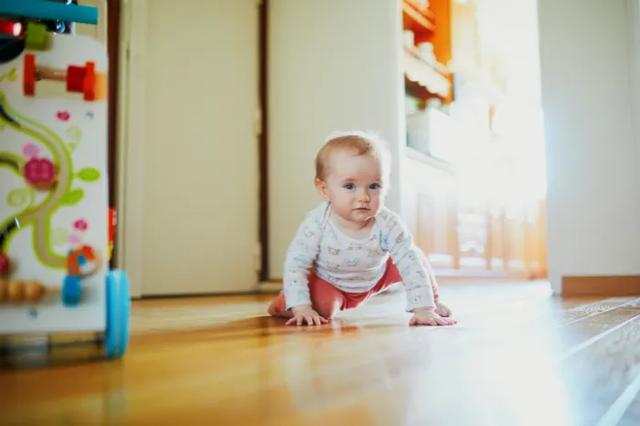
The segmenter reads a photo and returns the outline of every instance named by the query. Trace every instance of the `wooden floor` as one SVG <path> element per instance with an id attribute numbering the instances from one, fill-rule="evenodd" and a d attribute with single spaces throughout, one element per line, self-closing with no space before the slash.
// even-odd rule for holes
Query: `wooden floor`
<path id="1" fill-rule="evenodd" d="M 404 296 L 398 292 L 374 298 L 368 306 L 347 313 L 326 326 L 311 329 L 284 326 L 284 322 L 264 315 L 269 296 L 236 296 L 146 300 L 133 303 L 131 344 L 128 354 L 120 361 L 83 362 L 28 369 L 5 369 L 0 372 L 0 423 L 65 424 L 109 423 L 251 425 L 417 425 L 640 425 L 640 298 L 595 298 L 563 299 L 552 297 L 544 282 L 444 286 L 441 295 L 455 310 L 459 325 L 445 328 L 408 328 L 409 314 L 403 312 Z"/>

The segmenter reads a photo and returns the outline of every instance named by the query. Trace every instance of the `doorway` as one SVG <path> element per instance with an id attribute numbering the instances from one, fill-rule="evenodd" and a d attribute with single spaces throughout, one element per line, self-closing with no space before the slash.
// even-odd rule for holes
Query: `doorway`
<path id="1" fill-rule="evenodd" d="M 258 140 L 260 133 L 258 74 L 258 25 L 259 9 L 253 0 L 203 2 L 195 0 L 182 1 L 178 9 L 172 0 L 122 1 L 123 46 L 120 79 L 120 144 L 118 153 L 120 222 L 118 229 L 119 250 L 117 263 L 130 274 L 134 295 L 206 294 L 251 291 L 257 286 L 260 267 L 258 206 L 259 164 Z"/>

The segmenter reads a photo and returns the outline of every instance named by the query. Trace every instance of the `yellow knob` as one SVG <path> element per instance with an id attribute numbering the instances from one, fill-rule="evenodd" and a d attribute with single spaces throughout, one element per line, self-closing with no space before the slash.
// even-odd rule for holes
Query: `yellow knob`
<path id="1" fill-rule="evenodd" d="M 36 302 L 41 299 L 44 293 L 44 286 L 40 283 L 36 281 L 24 281 L 24 292 L 25 300 L 29 302 Z"/>
<path id="2" fill-rule="evenodd" d="M 24 296 L 24 287 L 21 281 L 15 280 L 9 280 L 8 285 L 7 298 L 10 303 L 18 303 L 22 301 Z"/>

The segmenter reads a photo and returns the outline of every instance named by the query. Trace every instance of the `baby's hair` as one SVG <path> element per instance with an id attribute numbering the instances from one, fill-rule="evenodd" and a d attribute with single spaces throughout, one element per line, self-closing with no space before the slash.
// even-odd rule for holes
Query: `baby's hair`
<path id="1" fill-rule="evenodd" d="M 387 171 L 389 162 L 387 151 L 382 140 L 374 134 L 360 131 L 351 131 L 347 132 L 332 132 L 327 138 L 324 144 L 316 155 L 315 163 L 316 171 L 316 179 L 325 180 L 328 168 L 327 161 L 330 153 L 337 150 L 344 150 L 353 152 L 356 156 L 365 155 L 372 155 L 380 160 L 383 166 L 383 170 Z"/>

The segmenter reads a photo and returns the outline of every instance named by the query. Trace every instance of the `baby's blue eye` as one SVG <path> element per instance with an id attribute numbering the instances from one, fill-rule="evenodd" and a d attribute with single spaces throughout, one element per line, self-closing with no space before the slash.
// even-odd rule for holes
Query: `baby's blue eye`
<path id="1" fill-rule="evenodd" d="M 374 190 L 380 189 L 381 187 L 382 186 L 378 183 L 373 183 L 369 185 L 369 189 Z"/>
<path id="2" fill-rule="evenodd" d="M 343 186 L 345 189 L 352 190 L 356 187 L 355 186 L 353 183 L 348 183 Z"/>

